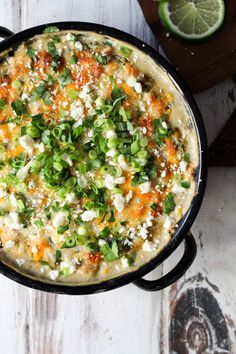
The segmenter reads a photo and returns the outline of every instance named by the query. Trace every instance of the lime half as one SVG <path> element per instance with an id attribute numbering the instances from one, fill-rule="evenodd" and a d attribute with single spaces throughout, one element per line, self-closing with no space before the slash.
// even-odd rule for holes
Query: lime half
<path id="1" fill-rule="evenodd" d="M 172 33 L 184 39 L 192 41 L 202 40 L 207 38 L 217 31 L 222 25 L 225 15 L 225 4 L 223 0 L 160 0 L 159 7 L 159 16 L 164 26 Z"/>

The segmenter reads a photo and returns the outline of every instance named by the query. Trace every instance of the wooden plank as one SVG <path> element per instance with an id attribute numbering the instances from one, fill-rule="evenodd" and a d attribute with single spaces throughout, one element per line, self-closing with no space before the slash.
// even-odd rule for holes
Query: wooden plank
<path id="1" fill-rule="evenodd" d="M 5 353 L 35 353 L 39 354 L 60 353 L 111 353 L 130 352 L 145 353 L 159 353 L 159 332 L 161 301 L 161 294 L 159 293 L 153 295 L 144 293 L 132 285 L 115 291 L 111 293 L 106 293 L 93 296 L 74 297 L 59 296 L 26 289 L 0 276 L 0 284 L 6 284 L 4 298 L 9 299 L 10 305 L 4 309 L 7 314 L 7 323 L 0 325 L 0 334 L 5 330 L 7 334 L 2 347 Z M 90 6 L 87 6 L 87 1 L 68 1 L 60 4 L 56 1 L 21 1 L 22 29 L 41 23 L 60 20 L 78 20 L 98 22 L 119 27 L 153 43 L 151 32 L 143 27 L 143 19 L 135 1 L 129 3 L 125 0 L 119 3 L 110 0 L 108 7 L 106 1 L 90 1 Z M 14 323 L 15 315 L 20 310 L 20 314 L 15 325 L 11 330 L 11 324 Z M 161 269 L 154 272 L 152 276 L 156 277 L 160 274 Z M 136 341 L 133 340 L 133 328 L 136 329 Z M 126 6 L 128 16 L 123 16 L 123 10 Z M 17 338 L 21 338 L 19 349 L 17 345 Z M 10 294 L 14 288 L 14 298 L 10 298 Z M 1 318 L 5 313 L 0 311 Z"/>
<path id="2" fill-rule="evenodd" d="M 130 33 L 140 38 L 154 46 L 157 45 L 154 37 L 148 26 L 144 21 L 141 10 L 135 0 L 120 0 L 119 2 L 115 0 L 90 0 L 88 4 L 88 0 L 72 0 L 61 2 L 55 0 L 51 1 L 43 0 L 38 1 L 34 0 L 24 0 L 22 4 L 22 28 L 25 28 L 48 22 L 63 21 L 78 21 L 99 23 L 117 28 Z"/>
<path id="3" fill-rule="evenodd" d="M 216 168 L 210 170 L 208 188 L 202 208 L 192 230 L 198 242 L 198 256 L 193 265 L 183 278 L 164 292 L 163 310 L 165 314 L 163 345 L 166 349 L 165 353 L 174 352 L 178 354 L 197 353 L 215 353 L 234 354 L 236 350 L 236 336 L 235 332 L 236 318 L 236 304 L 235 300 L 236 290 L 236 281 L 234 265 L 236 241 L 235 232 L 236 188 L 235 189 L 236 169 L 231 169 Z M 175 261 L 172 257 L 172 266 Z"/>
<path id="4" fill-rule="evenodd" d="M 235 62 L 236 56 L 236 42 L 235 44 L 236 28 L 235 18 L 236 12 L 236 6 L 235 2 L 227 0 L 225 1 L 227 8 L 224 24 L 219 32 L 204 42 L 198 43 L 191 43 L 177 39 L 169 33 L 161 23 L 158 14 L 158 1 L 154 0 L 139 0 L 140 5 L 143 10 L 146 19 L 158 39 L 160 44 L 164 49 L 170 61 L 172 62 L 188 84 L 193 92 L 200 92 L 210 88 L 221 81 L 234 75 L 236 71 L 236 66 Z"/>

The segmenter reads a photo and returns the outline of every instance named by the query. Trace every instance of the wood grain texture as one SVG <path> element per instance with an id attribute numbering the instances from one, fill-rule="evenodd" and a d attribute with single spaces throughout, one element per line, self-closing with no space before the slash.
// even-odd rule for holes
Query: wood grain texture
<path id="1" fill-rule="evenodd" d="M 160 44 L 165 50 L 170 61 L 172 62 L 188 84 L 193 92 L 201 92 L 211 87 L 222 80 L 233 76 L 236 72 L 236 43 L 235 39 L 236 33 L 236 24 L 235 20 L 236 10 L 236 3 L 231 0 L 225 0 L 226 6 L 226 14 L 223 26 L 216 34 L 204 42 L 198 43 L 191 43 L 177 39 L 169 33 L 161 23 L 158 14 L 158 0 L 138 0 L 142 9 L 146 19 L 155 34 L 156 34 Z"/>
<path id="2" fill-rule="evenodd" d="M 208 190 L 202 210 L 192 229 L 198 242 L 198 256 L 193 266 L 175 286 L 160 293 L 145 293 L 132 285 L 110 292 L 91 296 L 73 297 L 49 294 L 27 289 L 0 275 L 1 296 L 0 315 L 0 336 L 1 346 L 0 353 L 7 354 L 123 354 L 147 354 L 170 353 L 172 340 L 170 336 L 170 327 L 173 304 L 183 294 L 180 290 L 207 284 L 202 281 L 191 283 L 191 279 L 199 273 L 220 288 L 220 293 L 214 294 L 222 309 L 224 315 L 230 316 L 228 321 L 236 322 L 235 295 L 236 274 L 233 267 L 235 240 L 233 236 L 235 225 L 236 195 L 232 195 L 231 191 L 235 186 L 235 171 L 218 169 L 210 175 Z M 63 2 L 58 0 L 0 0 L 0 21 L 2 26 L 6 26 L 15 31 L 42 23 L 63 20 L 75 20 L 101 23 L 116 27 L 135 35 L 157 48 L 157 44 L 143 17 L 136 0 L 68 0 Z M 202 94 L 196 96 L 206 124 L 209 140 L 212 141 L 235 107 L 235 84 L 229 80 Z M 168 271 L 178 260 L 182 251 L 181 247 L 164 265 L 164 272 Z M 154 279 L 162 274 L 163 269 L 161 267 L 148 276 Z M 234 329 L 227 324 L 232 344 Z"/>

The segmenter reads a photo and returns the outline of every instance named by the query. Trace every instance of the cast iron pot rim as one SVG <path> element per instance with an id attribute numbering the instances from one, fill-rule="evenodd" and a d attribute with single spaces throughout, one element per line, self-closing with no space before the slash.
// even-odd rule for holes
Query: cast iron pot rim
<path id="1" fill-rule="evenodd" d="M 203 198 L 205 190 L 207 175 L 207 140 L 203 121 L 197 105 L 191 93 L 172 65 L 163 57 L 147 44 L 133 36 L 115 28 L 88 22 L 69 22 L 61 22 L 49 23 L 29 28 L 11 36 L 0 43 L 0 53 L 12 47 L 13 49 L 22 42 L 33 37 L 34 35 L 41 34 L 47 26 L 56 26 L 61 30 L 77 30 L 93 32 L 112 37 L 119 40 L 129 43 L 148 55 L 172 78 L 178 89 L 191 109 L 195 124 L 196 131 L 198 135 L 199 153 L 199 165 L 196 174 L 196 193 L 192 200 L 190 208 L 180 222 L 178 228 L 169 242 L 158 255 L 136 270 L 132 271 L 111 279 L 95 283 L 83 285 L 66 285 L 49 283 L 21 273 L 0 261 L 0 272 L 9 278 L 25 286 L 43 291 L 61 294 L 76 295 L 91 294 L 111 290 L 128 284 L 144 276 L 154 269 L 170 256 L 182 241 L 192 225 L 199 211 Z"/>

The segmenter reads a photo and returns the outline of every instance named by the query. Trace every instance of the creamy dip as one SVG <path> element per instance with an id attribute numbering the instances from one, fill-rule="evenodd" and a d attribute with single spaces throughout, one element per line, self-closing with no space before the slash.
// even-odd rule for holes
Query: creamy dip
<path id="1" fill-rule="evenodd" d="M 194 122 L 189 109 L 174 83 L 167 73 L 148 56 L 136 48 L 113 38 L 90 32 L 72 31 L 60 31 L 54 27 L 48 27 L 46 33 L 39 35 L 20 45 L 11 55 L 7 53 L 2 54 L 0 68 L 0 256 L 3 262 L 29 276 L 36 276 L 49 282 L 81 284 L 103 281 L 134 270 L 155 257 L 171 238 L 180 220 L 188 209 L 195 192 L 194 172 L 198 165 L 198 142 Z"/>

